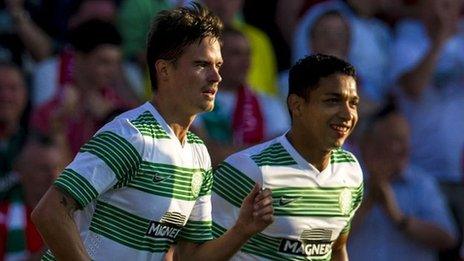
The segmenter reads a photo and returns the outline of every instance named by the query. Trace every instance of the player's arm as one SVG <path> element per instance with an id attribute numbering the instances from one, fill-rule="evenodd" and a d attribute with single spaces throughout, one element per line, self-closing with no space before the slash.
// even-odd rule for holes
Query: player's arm
<path id="1" fill-rule="evenodd" d="M 346 247 L 346 243 L 348 238 L 348 232 L 344 233 L 341 233 L 337 239 L 334 243 L 332 247 L 332 256 L 331 260 L 334 261 L 347 261 L 349 260 L 347 251 Z"/>
<path id="2" fill-rule="evenodd" d="M 176 254 L 180 260 L 227 260 L 235 254 L 250 237 L 264 229 L 273 222 L 273 213 L 271 191 L 268 189 L 261 191 L 257 184 L 244 200 L 241 207 L 239 216 L 235 225 L 220 237 L 202 244 L 198 244 L 183 240 L 179 242 Z"/>
<path id="3" fill-rule="evenodd" d="M 90 260 L 90 259 L 81 240 L 75 223 L 73 217 L 74 212 L 78 207 L 78 205 L 74 199 L 66 193 L 53 186 L 51 186 L 32 213 L 31 216 L 33 222 L 42 236 L 45 242 L 52 252 L 57 260 Z"/>

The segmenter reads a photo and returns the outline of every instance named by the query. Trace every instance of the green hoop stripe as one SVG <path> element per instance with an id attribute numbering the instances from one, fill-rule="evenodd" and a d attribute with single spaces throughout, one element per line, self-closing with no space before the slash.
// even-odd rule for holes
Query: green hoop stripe
<path id="1" fill-rule="evenodd" d="M 188 133 L 187 131 L 187 143 L 194 144 L 204 144 L 204 143 L 198 136 L 193 133 L 189 131 Z"/>
<path id="2" fill-rule="evenodd" d="M 132 214 L 126 211 L 101 201 L 98 201 L 94 215 L 93 215 L 89 230 L 101 235 L 109 239 L 134 249 L 152 252 L 166 252 L 169 248 L 171 240 L 163 238 L 154 239 L 145 235 L 147 230 L 148 230 L 150 221 Z"/>
<path id="3" fill-rule="evenodd" d="M 324 217 L 346 217 L 350 216 L 360 203 L 362 198 L 362 185 L 355 188 L 349 187 L 333 187 L 319 188 L 297 187 L 277 188 L 272 190 L 272 196 L 274 200 L 273 204 L 274 208 L 274 215 L 279 216 L 305 216 L 309 217 L 313 216 Z M 350 204 L 347 209 L 341 206 L 343 200 L 341 199 L 342 195 L 347 190 L 349 191 L 348 198 L 346 198 Z M 290 200 L 290 202 L 284 205 L 280 204 L 280 201 L 285 200 Z"/>
<path id="4" fill-rule="evenodd" d="M 127 140 L 112 132 L 106 131 L 108 132 L 103 132 L 96 135 L 80 149 L 80 153 L 87 152 L 96 156 L 106 163 L 109 168 L 113 171 L 119 181 L 127 179 L 127 176 L 133 176 L 141 161 L 141 157 L 133 146 Z"/>
<path id="5" fill-rule="evenodd" d="M 196 221 L 188 220 L 185 226 L 182 230 L 180 234 L 180 238 L 199 243 L 213 239 L 212 230 L 212 222 L 210 221 Z"/>
<path id="6" fill-rule="evenodd" d="M 220 196 L 236 207 L 240 207 L 244 199 L 253 188 L 255 184 L 255 182 L 244 174 L 226 162 L 223 162 L 215 171 L 214 176 L 213 187 L 213 191 Z"/>
<path id="7" fill-rule="evenodd" d="M 356 162 L 356 161 L 352 155 L 342 149 L 338 149 L 336 150 L 332 150 L 331 154 L 330 161 L 331 164 L 338 163 L 347 163 Z"/>
<path id="8" fill-rule="evenodd" d="M 295 160 L 292 157 L 280 143 L 275 143 L 265 149 L 260 153 L 252 156 L 251 157 L 258 166 L 285 166 L 297 164 Z"/>
<path id="9" fill-rule="evenodd" d="M 170 139 L 170 137 L 149 111 L 145 111 L 136 119 L 131 121 L 135 128 L 137 128 L 142 135 L 150 137 L 154 139 Z"/>
<path id="10" fill-rule="evenodd" d="M 51 251 L 51 250 L 48 249 L 44 254 L 41 259 L 43 261 L 54 261 L 56 260 L 54 256 Z"/>
<path id="11" fill-rule="evenodd" d="M 199 197 L 209 195 L 211 194 L 213 183 L 213 175 L 212 170 L 209 170 L 205 172 L 204 180 L 199 193 Z"/>
<path id="12" fill-rule="evenodd" d="M 127 184 L 127 186 L 144 192 L 159 196 L 191 201 L 195 201 L 200 196 L 210 194 L 211 178 L 211 171 L 207 171 L 201 168 L 186 168 L 173 165 L 154 163 L 143 161 L 136 176 Z M 201 175 L 201 184 L 195 182 L 199 175 Z"/>
<path id="13" fill-rule="evenodd" d="M 95 199 L 98 195 L 97 190 L 93 187 L 89 181 L 75 171 L 71 169 L 65 169 L 59 177 L 55 180 L 54 185 L 63 190 L 67 193 L 74 198 L 81 208 L 85 207 L 88 203 Z"/>

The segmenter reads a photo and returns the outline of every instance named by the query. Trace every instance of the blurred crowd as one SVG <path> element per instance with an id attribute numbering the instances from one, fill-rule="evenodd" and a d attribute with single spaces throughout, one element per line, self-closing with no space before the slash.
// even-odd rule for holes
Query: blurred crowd
<path id="1" fill-rule="evenodd" d="M 233 152 L 284 133 L 290 124 L 286 102 L 288 85 L 288 67 L 306 55 L 316 53 L 330 54 L 349 61 L 357 68 L 358 90 L 361 97 L 359 125 L 347 144 L 347 149 L 354 152 L 361 161 L 365 180 L 364 202 L 354 223 L 348 244 L 350 256 L 355 260 L 464 260 L 463 236 L 464 222 L 464 0 L 202 0 L 201 2 L 219 16 L 225 25 L 222 49 L 224 64 L 221 70 L 222 83 L 212 112 L 199 115 L 192 128 L 206 142 L 214 165 Z M 140 104 L 151 96 L 148 71 L 146 65 L 145 42 L 151 19 L 160 11 L 179 5 L 189 5 L 189 0 L 0 0 L 0 260 L 35 260 L 45 247 L 30 221 L 29 214 L 53 180 L 92 135 L 115 115 Z M 407 218 L 398 222 L 398 216 Z"/>

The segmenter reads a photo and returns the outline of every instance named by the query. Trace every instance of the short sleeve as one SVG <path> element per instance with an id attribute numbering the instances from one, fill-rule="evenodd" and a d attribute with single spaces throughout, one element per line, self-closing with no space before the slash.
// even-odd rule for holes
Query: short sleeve
<path id="1" fill-rule="evenodd" d="M 135 175 L 141 162 L 141 155 L 143 150 L 144 142 L 142 137 L 135 127 L 126 119 L 117 119 L 107 124 L 94 135 L 80 150 L 74 159 L 61 174 L 54 183 L 55 186 L 66 192 L 74 198 L 80 207 L 84 207 L 101 194 L 114 187 L 122 187 Z"/>

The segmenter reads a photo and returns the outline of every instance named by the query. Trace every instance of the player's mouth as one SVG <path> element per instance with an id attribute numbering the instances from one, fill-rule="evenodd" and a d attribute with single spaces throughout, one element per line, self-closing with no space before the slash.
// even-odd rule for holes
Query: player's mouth
<path id="1" fill-rule="evenodd" d="M 334 130 L 340 138 L 348 135 L 349 131 L 350 131 L 350 127 L 348 125 L 340 124 L 331 124 L 330 126 L 332 130 Z"/>
<path id="2" fill-rule="evenodd" d="M 209 88 L 204 90 L 203 89 L 202 94 L 205 96 L 209 99 L 211 99 L 211 100 L 215 98 L 215 95 L 217 91 L 215 88 Z"/>

